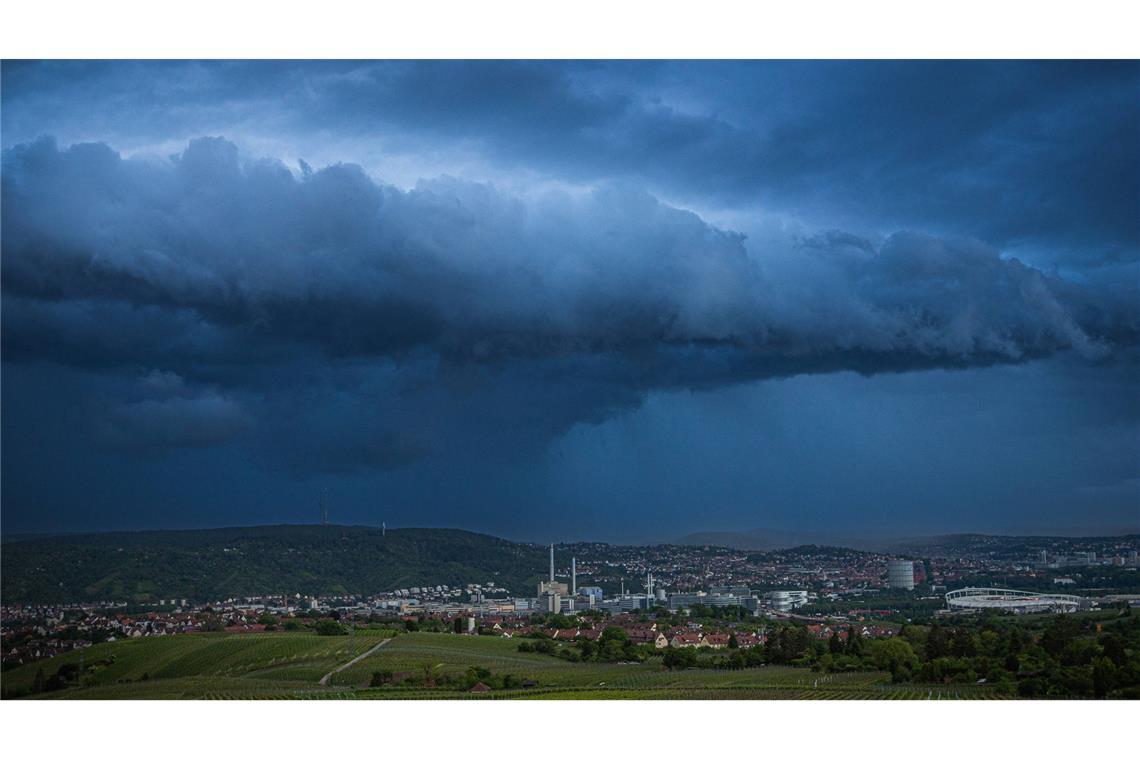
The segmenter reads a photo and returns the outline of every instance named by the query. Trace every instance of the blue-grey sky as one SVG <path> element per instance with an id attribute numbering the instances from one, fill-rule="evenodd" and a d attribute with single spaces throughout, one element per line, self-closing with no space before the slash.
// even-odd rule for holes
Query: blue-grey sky
<path id="1" fill-rule="evenodd" d="M 1135 62 L 4 62 L 2 69 L 2 530 L 52 531 L 315 521 L 322 490 L 338 523 L 457 526 L 522 539 L 660 540 L 693 531 L 765 528 L 887 535 L 950 531 L 1095 532 L 1140 528 L 1140 65 Z"/>

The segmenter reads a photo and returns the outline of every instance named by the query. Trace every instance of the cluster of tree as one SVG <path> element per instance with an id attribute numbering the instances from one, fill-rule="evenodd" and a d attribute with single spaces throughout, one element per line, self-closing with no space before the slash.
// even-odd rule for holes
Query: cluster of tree
<path id="1" fill-rule="evenodd" d="M 521 688 L 523 684 L 523 679 L 517 675 L 509 673 L 503 674 L 494 674 L 488 669 L 481 667 L 469 667 L 464 676 L 462 687 L 469 690 L 478 683 L 482 683 L 493 689 L 514 689 Z"/>
<path id="2" fill-rule="evenodd" d="M 625 630 L 616 626 L 607 626 L 596 641 L 579 639 L 572 644 L 560 645 L 550 639 L 537 634 L 530 640 L 519 642 L 518 652 L 529 652 L 553 655 L 571 662 L 642 662 L 651 654 L 652 648 L 646 645 L 638 645 L 631 641 Z"/>
<path id="3" fill-rule="evenodd" d="M 705 650 L 694 647 L 671 647 L 665 650 L 662 664 L 668 669 L 683 669 L 697 667 L 724 669 L 739 669 L 774 664 L 806 665 L 809 661 L 807 656 L 811 649 L 812 641 L 806 629 L 798 624 L 777 627 L 771 631 L 768 645 L 740 649 L 735 632 L 730 634 L 727 650 Z"/>
<path id="4" fill-rule="evenodd" d="M 486 668 L 475 666 L 469 667 L 463 674 L 453 673 L 437 673 L 431 666 L 424 666 L 420 672 L 396 673 L 390 670 L 372 671 L 369 687 L 374 688 L 393 686 L 439 688 L 461 690 L 469 690 L 480 682 L 494 690 L 523 688 L 524 680 L 519 676 L 511 673 L 497 674 Z"/>
<path id="5" fill-rule="evenodd" d="M 440 619 L 420 616 L 402 621 L 405 632 L 417 632 L 446 633 L 454 630 L 447 621 Z"/>
<path id="6" fill-rule="evenodd" d="M 744 621 L 752 618 L 752 613 L 744 607 L 734 605 L 726 606 L 707 606 L 698 604 L 689 609 L 689 619 L 715 621 Z"/>
<path id="7" fill-rule="evenodd" d="M 221 618 L 217 616 L 209 616 L 199 621 L 198 625 L 198 629 L 203 632 L 222 632 L 225 628 L 225 624 Z"/>
<path id="8" fill-rule="evenodd" d="M 64 663 L 59 666 L 54 674 L 47 676 L 42 665 L 37 668 L 30 690 L 22 689 L 18 691 L 5 688 L 2 693 L 2 699 L 10 699 L 38 693 L 58 691 L 74 686 L 83 685 L 89 686 L 95 683 L 93 672 L 114 664 L 117 658 L 114 654 L 107 657 L 90 661 L 81 669 L 80 665 L 75 663 Z"/>
<path id="9" fill-rule="evenodd" d="M 665 652 L 663 656 L 663 665 L 667 668 L 672 670 L 677 669 L 684 669 L 697 667 L 699 662 L 698 652 L 695 648 L 687 647 L 670 647 Z"/>
<path id="10" fill-rule="evenodd" d="M 405 622 L 401 620 L 372 616 L 345 623 L 341 615 L 334 611 L 327 617 L 320 617 L 317 613 L 313 612 L 282 620 L 269 613 L 263 613 L 257 619 L 257 623 L 265 626 L 265 631 L 274 631 L 280 629 L 287 632 L 310 631 L 324 636 L 347 635 L 353 624 L 356 628 L 367 627 L 373 629 L 394 629 L 394 625 L 407 630 L 421 630 L 421 624 L 415 620 Z M 200 631 L 211 632 L 224 631 L 224 624 L 221 618 L 216 616 L 207 616 L 198 623 Z M 440 621 L 429 621 L 422 629 L 437 631 L 445 631 L 447 626 Z M 388 621 L 370 623 L 364 622 L 371 619 Z"/>
<path id="11" fill-rule="evenodd" d="M 576 628 L 580 626 L 580 621 L 561 613 L 544 613 L 532 615 L 530 619 L 531 624 L 537 627 L 563 629 Z"/>
<path id="12" fill-rule="evenodd" d="M 810 650 L 813 642 L 808 630 L 800 625 L 792 625 L 777 627 L 769 632 L 767 644 L 763 648 L 765 662 L 776 664 L 790 664 L 797 665 L 806 664 L 805 657 Z"/>
<path id="13" fill-rule="evenodd" d="M 389 628 L 403 628 L 405 623 L 402 617 L 392 614 L 382 614 L 373 612 L 367 615 L 353 615 L 352 619 L 358 627 L 366 624 L 372 627 Z M 291 617 L 303 621 L 314 621 L 326 616 L 340 622 L 345 616 L 338 610 L 333 610 L 324 613 L 314 609 L 294 613 Z"/>
<path id="14" fill-rule="evenodd" d="M 815 669 L 825 671 L 873 668 L 890 672 L 895 682 L 950 683 L 988 683 L 1005 693 L 1034 698 L 1140 698 L 1140 618 L 1128 614 L 1100 623 L 1070 615 L 1057 615 L 1041 621 L 990 619 L 951 626 L 904 626 L 896 637 L 869 641 L 850 636 L 845 643 L 835 635 L 822 653 L 817 642 L 805 658 Z"/>
<path id="15" fill-rule="evenodd" d="M 883 621 L 898 622 L 931 622 L 936 611 L 944 608 L 945 604 L 942 598 L 921 598 L 918 592 L 898 590 L 883 590 L 876 594 L 857 599 L 823 600 L 817 601 L 798 610 L 801 614 L 815 616 L 846 615 L 853 610 L 871 608 L 893 611 L 888 615 L 883 617 Z"/>
<path id="16" fill-rule="evenodd" d="M 1001 692 L 1033 698 L 1140 698 L 1140 617 L 1126 612 L 1118 617 L 1099 620 L 1063 615 L 1027 620 L 1019 618 L 990 618 L 947 626 L 905 625 L 895 636 L 871 639 L 862 637 L 854 627 L 848 627 L 842 637 L 837 629 L 826 642 L 812 637 L 804 626 L 793 624 L 775 626 L 768 631 L 768 644 L 744 650 L 733 646 L 721 651 L 669 647 L 663 654 L 663 665 L 671 670 L 698 667 L 736 669 L 773 664 L 807 666 L 817 671 L 879 670 L 889 672 L 894 682 L 989 684 Z"/>
<path id="17" fill-rule="evenodd" d="M 76 663 L 66 663 L 59 666 L 55 674 L 45 679 L 43 667 L 38 667 L 33 683 L 32 692 L 36 693 L 56 691 L 64 689 L 79 679 L 80 669 Z"/>
<path id="18" fill-rule="evenodd" d="M 348 629 L 336 620 L 329 619 L 325 619 L 317 622 L 314 627 L 315 634 L 323 636 L 333 636 L 346 635 L 349 633 Z"/>
<path id="19" fill-rule="evenodd" d="M 1068 615 L 1056 615 L 1037 636 L 1020 626 L 1001 626 L 988 621 L 974 631 L 959 628 L 950 633 L 931 627 L 921 648 L 924 662 L 918 678 L 930 681 L 983 679 L 1026 697 L 1140 698 L 1140 618 L 1127 614 L 1100 624 Z"/>
<path id="20" fill-rule="evenodd" d="M 563 648 L 558 645 L 552 640 L 548 638 L 538 638 L 530 642 L 525 640 L 520 642 L 517 647 L 517 651 L 521 653 L 536 653 L 554 655 Z"/>
<path id="21" fill-rule="evenodd" d="M 672 669 L 699 667 L 723 669 L 739 669 L 770 665 L 811 666 L 819 670 L 821 661 L 835 662 L 826 658 L 835 656 L 828 651 L 838 645 L 841 652 L 845 644 L 835 635 L 827 645 L 813 638 L 802 624 L 779 625 L 769 631 L 767 644 L 746 649 L 739 648 L 735 634 L 731 634 L 727 650 L 712 651 L 695 648 L 670 648 L 664 653 L 663 665 Z M 889 669 L 889 652 L 893 647 L 888 640 L 865 640 L 852 629 L 848 633 L 854 643 L 850 648 L 851 653 L 844 662 L 845 669 Z"/>

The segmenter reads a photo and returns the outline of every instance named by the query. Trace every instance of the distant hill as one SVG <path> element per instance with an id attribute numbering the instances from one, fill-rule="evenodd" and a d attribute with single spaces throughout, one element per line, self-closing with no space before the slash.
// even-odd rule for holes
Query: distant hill
<path id="1" fill-rule="evenodd" d="M 1035 535 L 1000 535 L 964 533 L 900 539 L 891 543 L 892 548 L 899 551 L 933 554 L 949 552 L 960 554 L 999 554 L 1003 552 L 1033 552 L 1046 546 L 1063 553 L 1091 544 L 1098 544 L 1140 541 L 1140 534 L 1128 533 L 1117 535 L 1065 536 Z"/>
<path id="2" fill-rule="evenodd" d="M 807 545 L 842 547 L 859 550 L 892 553 L 936 554 L 944 552 L 991 552 L 997 550 L 1007 551 L 1047 542 L 1076 545 L 1082 542 L 1095 541 L 1107 542 L 1136 539 L 1136 534 L 1089 536 L 1005 535 L 970 533 L 873 539 L 847 535 L 816 532 L 790 532 L 759 529 L 745 532 L 715 531 L 693 533 L 676 540 L 677 544 L 695 546 L 717 546 L 742 550 L 767 551 L 786 549 Z"/>
<path id="3" fill-rule="evenodd" d="M 390 529 L 384 536 L 379 528 L 352 526 L 284 525 L 241 528 L 78 534 L 5 541 L 0 556 L 0 596 L 5 603 L 92 601 L 116 600 L 142 602 L 174 597 L 208 601 L 236 596 L 276 593 L 324 594 L 377 592 L 432 583 L 454 586 L 492 581 L 515 593 L 532 592 L 549 561 L 543 548 L 453 529 Z"/>
<path id="4" fill-rule="evenodd" d="M 700 532 L 689 534 L 676 540 L 676 544 L 694 546 L 718 546 L 743 550 L 767 551 L 792 548 L 807 545 L 834 546 L 865 550 L 878 548 L 882 543 L 856 537 L 838 535 L 819 532 L 797 532 L 758 529 L 746 532 L 718 531 Z"/>

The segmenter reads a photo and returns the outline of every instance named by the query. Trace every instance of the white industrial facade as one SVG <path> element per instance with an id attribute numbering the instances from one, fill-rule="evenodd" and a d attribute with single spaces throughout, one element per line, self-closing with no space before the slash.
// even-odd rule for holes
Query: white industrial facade
<path id="1" fill-rule="evenodd" d="M 764 600 L 769 607 L 778 611 L 787 612 L 795 609 L 807 603 L 808 599 L 808 592 L 805 590 L 779 590 L 764 593 Z"/>

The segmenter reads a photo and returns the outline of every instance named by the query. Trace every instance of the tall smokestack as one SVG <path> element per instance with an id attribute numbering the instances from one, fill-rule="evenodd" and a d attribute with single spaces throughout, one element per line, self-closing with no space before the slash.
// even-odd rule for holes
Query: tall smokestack
<path id="1" fill-rule="evenodd" d="M 576 598 L 576 558 L 572 557 L 571 564 L 571 596 Z"/>
<path id="2" fill-rule="evenodd" d="M 552 542 L 550 545 L 550 574 L 549 579 L 552 584 L 555 580 L 554 551 L 554 545 Z"/>

